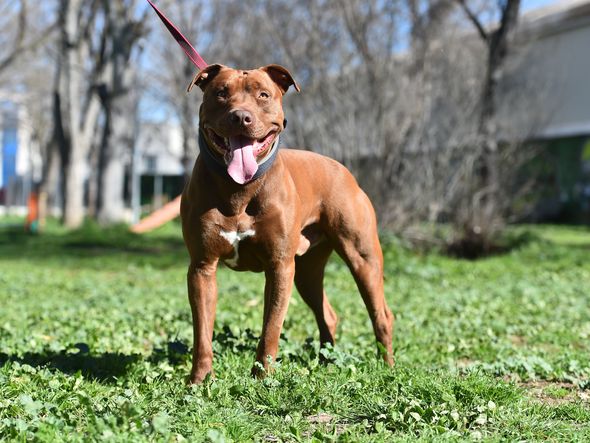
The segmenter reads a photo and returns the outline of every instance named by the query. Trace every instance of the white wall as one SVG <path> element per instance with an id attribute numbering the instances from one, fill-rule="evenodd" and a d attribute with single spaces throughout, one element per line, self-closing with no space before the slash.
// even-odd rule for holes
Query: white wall
<path id="1" fill-rule="evenodd" d="M 180 125 L 173 123 L 142 123 L 139 129 L 137 144 L 142 160 L 140 164 L 139 172 L 141 175 L 154 173 L 148 170 L 146 159 L 149 156 L 156 156 L 156 173 L 159 175 L 183 175 L 183 170 L 181 162 L 183 150 L 182 143 L 182 135 Z"/>
<path id="2" fill-rule="evenodd" d="M 531 31 L 525 43 L 529 51 L 529 62 L 523 70 L 523 74 L 535 81 L 539 88 L 531 99 L 531 112 L 537 111 L 539 106 L 546 113 L 544 121 L 536 131 L 537 136 L 554 138 L 590 134 L 590 2 L 585 2 L 575 8 L 562 10 L 545 16 L 530 24 Z M 522 24 L 526 27 L 526 21 Z"/>

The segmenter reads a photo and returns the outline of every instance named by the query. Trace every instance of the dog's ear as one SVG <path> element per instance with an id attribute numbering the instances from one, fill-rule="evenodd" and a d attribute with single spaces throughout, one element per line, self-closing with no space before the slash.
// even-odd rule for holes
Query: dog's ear
<path id="1" fill-rule="evenodd" d="M 187 92 L 190 92 L 195 85 L 199 86 L 203 91 L 207 85 L 220 71 L 220 70 L 226 66 L 219 64 L 213 64 L 204 68 L 197 73 L 192 80 L 187 89 Z"/>
<path id="2" fill-rule="evenodd" d="M 294 86 L 295 90 L 299 92 L 300 88 L 293 78 L 289 71 L 285 68 L 279 65 L 273 64 L 259 68 L 266 72 L 274 82 L 278 85 L 284 95 L 290 86 Z"/>

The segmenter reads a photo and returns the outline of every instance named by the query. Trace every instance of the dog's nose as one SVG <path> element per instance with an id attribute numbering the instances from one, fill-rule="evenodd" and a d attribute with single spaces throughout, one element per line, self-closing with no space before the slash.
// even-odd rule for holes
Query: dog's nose
<path id="1" fill-rule="evenodd" d="M 251 113 L 249 111 L 243 110 L 235 110 L 231 112 L 231 119 L 233 123 L 238 124 L 242 126 L 247 126 L 251 125 L 253 121 L 253 117 Z"/>

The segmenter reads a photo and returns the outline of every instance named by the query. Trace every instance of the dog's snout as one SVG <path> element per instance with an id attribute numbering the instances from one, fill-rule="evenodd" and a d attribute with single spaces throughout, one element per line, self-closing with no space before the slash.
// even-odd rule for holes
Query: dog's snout
<path id="1" fill-rule="evenodd" d="M 248 126 L 252 124 L 253 120 L 253 116 L 249 111 L 243 110 L 235 110 L 231 112 L 231 119 L 234 124 L 237 124 L 241 126 Z"/>

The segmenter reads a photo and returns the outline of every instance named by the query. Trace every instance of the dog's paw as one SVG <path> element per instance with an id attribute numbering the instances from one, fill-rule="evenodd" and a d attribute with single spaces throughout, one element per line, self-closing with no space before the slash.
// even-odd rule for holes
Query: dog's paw
<path id="1" fill-rule="evenodd" d="M 201 384 L 206 380 L 215 378 L 214 370 L 210 369 L 191 371 L 191 374 L 188 376 L 186 381 L 188 385 L 196 385 Z"/>
<path id="2" fill-rule="evenodd" d="M 266 367 L 260 362 L 256 361 L 253 366 L 251 370 L 251 373 L 252 377 L 259 379 L 264 379 L 268 374 L 268 366 Z"/>

